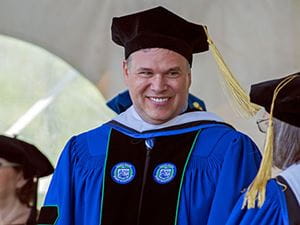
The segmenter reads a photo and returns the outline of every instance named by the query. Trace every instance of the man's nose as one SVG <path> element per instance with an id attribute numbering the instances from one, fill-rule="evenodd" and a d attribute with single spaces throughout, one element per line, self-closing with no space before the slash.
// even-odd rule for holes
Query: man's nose
<path id="1" fill-rule="evenodd" d="M 156 75 L 152 77 L 151 84 L 151 89 L 154 91 L 159 92 L 163 91 L 167 89 L 167 83 L 163 76 L 160 74 L 156 74 Z"/>

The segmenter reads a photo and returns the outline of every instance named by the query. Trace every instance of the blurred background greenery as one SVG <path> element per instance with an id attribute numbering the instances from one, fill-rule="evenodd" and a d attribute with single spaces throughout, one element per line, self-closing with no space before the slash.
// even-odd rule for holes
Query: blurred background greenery
<path id="1" fill-rule="evenodd" d="M 66 142 L 71 136 L 100 125 L 111 118 L 114 114 L 105 106 L 105 100 L 98 89 L 64 61 L 41 48 L 25 42 L 5 36 L 0 36 L 0 133 L 5 134 L 13 124 L 29 110 L 35 103 L 43 104 L 48 101 L 51 103 L 42 111 L 22 130 L 12 132 L 20 138 L 37 146 L 50 160 L 54 166 L 55 166 L 61 151 Z M 44 195 L 48 187 L 50 177 L 41 179 L 39 187 L 39 206 L 43 201 Z"/>

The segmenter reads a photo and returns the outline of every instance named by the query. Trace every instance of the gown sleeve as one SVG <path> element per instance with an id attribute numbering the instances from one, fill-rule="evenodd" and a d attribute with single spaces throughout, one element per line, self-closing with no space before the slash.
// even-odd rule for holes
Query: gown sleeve
<path id="1" fill-rule="evenodd" d="M 288 215 L 286 203 L 284 193 L 281 187 L 277 184 L 275 180 L 270 180 L 268 183 L 266 193 L 266 200 L 261 208 L 247 209 L 242 209 L 243 199 L 244 199 L 244 195 L 241 196 L 231 214 L 229 219 L 225 225 L 289 225 Z"/>
<path id="2" fill-rule="evenodd" d="M 224 225 L 228 219 L 238 199 L 242 194 L 242 190 L 246 189 L 256 175 L 261 159 L 261 155 L 255 143 L 247 136 L 228 127 L 220 127 L 216 126 L 208 129 L 204 129 L 199 136 L 189 163 L 185 176 L 185 181 L 183 185 L 180 204 L 178 220 L 180 225 Z"/>
<path id="3" fill-rule="evenodd" d="M 254 178 L 258 170 L 261 158 L 261 156 L 257 147 L 253 141 L 247 136 L 238 132 L 234 131 L 222 138 L 218 146 L 224 146 L 218 149 L 225 149 L 225 153 L 217 179 L 215 193 L 213 198 L 208 220 L 208 225 L 217 225 L 224 224 L 227 220 L 235 204 L 242 193 L 242 191 L 247 188 Z"/>
<path id="4" fill-rule="evenodd" d="M 55 222 L 52 224 L 59 225 L 74 224 L 73 218 L 74 218 L 72 209 L 74 205 L 73 198 L 72 196 L 74 195 L 72 186 L 73 174 L 73 160 L 72 151 L 74 148 L 75 138 L 72 138 L 67 144 L 63 150 L 52 178 L 45 200 L 41 213 L 48 217 L 48 222 Z M 56 216 L 58 218 L 52 218 Z"/>
<path id="5" fill-rule="evenodd" d="M 39 223 L 42 224 L 69 225 L 81 225 L 85 224 L 92 225 L 98 225 L 100 220 L 100 213 L 102 194 L 101 195 L 104 167 L 105 155 L 109 133 L 109 129 L 103 126 L 71 138 L 65 147 L 62 152 L 55 170 L 45 199 L 44 206 L 48 211 L 47 215 L 53 215 L 56 211 L 57 217 L 54 223 Z M 45 214 L 42 209 L 41 213 Z"/>

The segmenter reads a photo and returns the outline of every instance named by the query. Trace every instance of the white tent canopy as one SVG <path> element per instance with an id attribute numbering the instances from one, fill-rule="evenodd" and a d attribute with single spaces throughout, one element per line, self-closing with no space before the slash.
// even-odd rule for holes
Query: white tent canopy
<path id="1" fill-rule="evenodd" d="M 162 5 L 196 23 L 206 24 L 214 40 L 229 66 L 246 89 L 254 82 L 277 77 L 300 70 L 300 46 L 297 42 L 300 38 L 300 2 L 296 0 L 261 0 L 243 1 L 229 0 L 225 1 L 197 0 L 163 0 L 159 1 L 151 0 L 91 0 L 87 1 L 77 0 L 68 1 L 62 0 L 28 0 L 24 1 L 14 0 L 1 0 L 0 5 L 0 34 L 10 36 L 36 44 L 44 48 L 65 60 L 95 84 L 108 99 L 124 88 L 121 76 L 121 60 L 123 56 L 123 50 L 112 43 L 110 39 L 110 28 L 112 16 L 118 16 L 159 5 Z M 253 136 L 257 133 L 253 121 L 243 120 L 234 114 L 220 87 L 218 80 L 219 72 L 210 54 L 204 53 L 199 55 L 194 58 L 192 93 L 205 100 L 208 109 L 217 113 L 238 128 L 243 130 Z"/>

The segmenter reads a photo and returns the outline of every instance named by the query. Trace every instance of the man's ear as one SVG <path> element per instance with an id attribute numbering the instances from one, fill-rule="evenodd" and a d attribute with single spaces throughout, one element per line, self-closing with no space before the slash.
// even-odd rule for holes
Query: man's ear
<path id="1" fill-rule="evenodd" d="M 189 78 L 189 89 L 190 87 L 192 82 L 191 73 L 191 72 L 188 74 Z"/>
<path id="2" fill-rule="evenodd" d="M 128 64 L 127 60 L 123 60 L 123 65 L 122 66 L 123 72 L 123 76 L 128 76 L 129 73 L 128 68 Z"/>
<path id="3" fill-rule="evenodd" d="M 127 85 L 128 75 L 129 77 L 129 71 L 128 64 L 127 60 L 123 60 L 122 69 L 123 73 L 123 77 L 126 85 Z"/>

